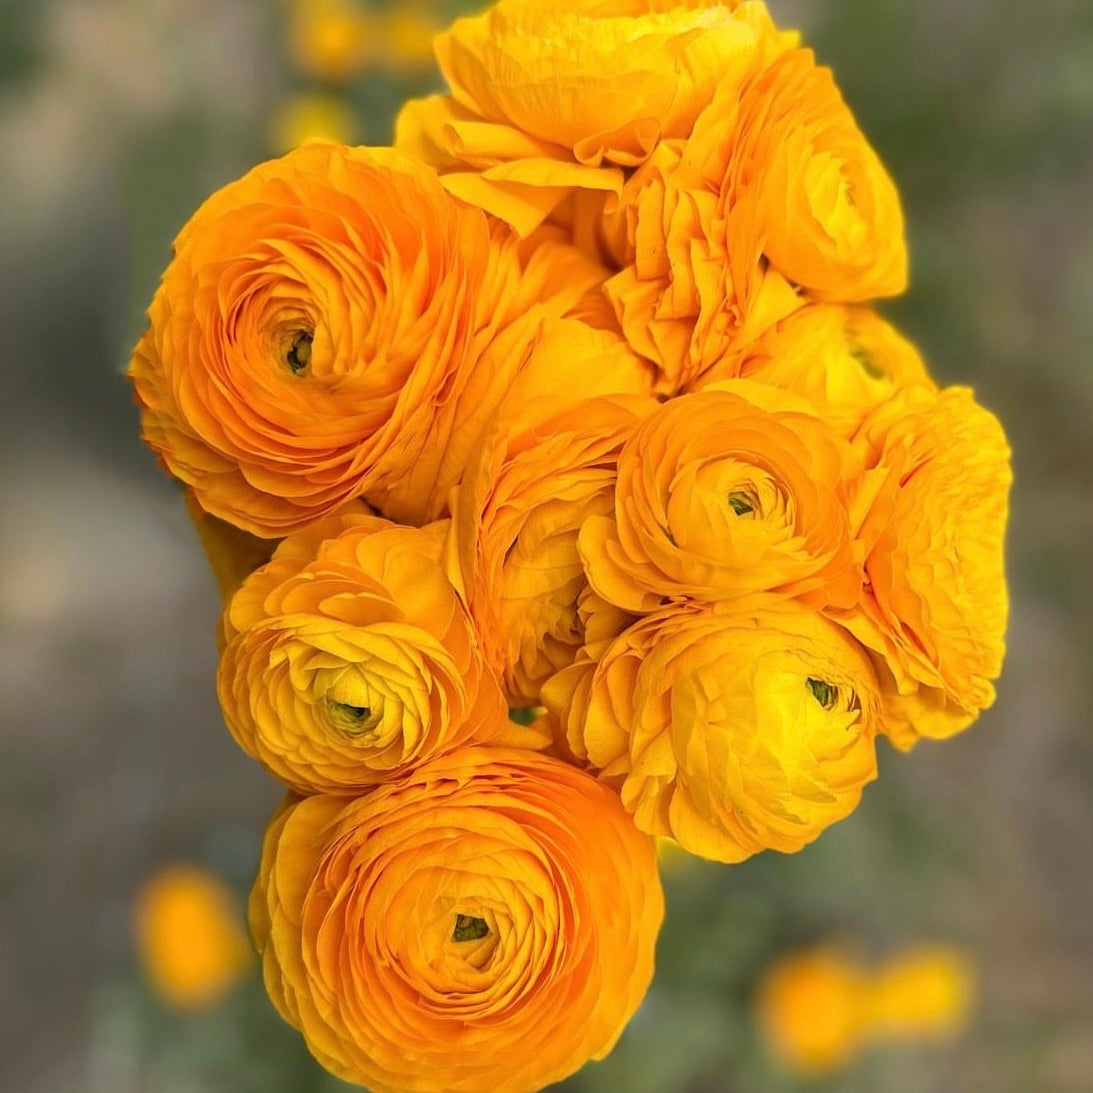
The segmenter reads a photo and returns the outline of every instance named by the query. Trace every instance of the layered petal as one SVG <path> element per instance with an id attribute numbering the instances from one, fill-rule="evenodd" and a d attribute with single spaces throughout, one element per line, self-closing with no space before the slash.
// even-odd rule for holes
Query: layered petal
<path id="1" fill-rule="evenodd" d="M 571 663 L 587 638 L 579 604 L 588 587 L 577 545 L 579 531 L 588 517 L 612 512 L 616 466 L 620 450 L 642 417 L 657 406 L 653 398 L 619 397 L 592 399 L 558 411 L 556 398 L 553 412 L 516 403 L 491 426 L 453 498 L 450 562 L 456 582 L 481 637 L 486 657 L 497 672 L 511 706 L 537 705 L 541 685 L 550 675 Z"/>
<path id="2" fill-rule="evenodd" d="M 702 372 L 751 343 L 809 299 L 848 303 L 901 293 L 906 285 L 907 257 L 898 192 L 840 96 L 828 69 L 817 66 L 810 50 L 766 48 L 731 80 L 724 81 L 686 139 L 664 141 L 627 183 L 618 204 L 605 212 L 626 227 L 625 267 L 606 285 L 629 341 L 662 368 L 661 388 L 670 394 L 689 389 Z M 619 227 L 604 231 L 610 239 L 619 236 Z"/>
<path id="3" fill-rule="evenodd" d="M 736 0 L 678 0 L 668 3 L 586 0 L 557 9 L 532 0 L 502 0 L 481 15 L 460 19 L 436 39 L 437 58 L 452 93 L 407 103 L 397 124 L 397 145 L 439 168 L 450 191 L 506 221 L 526 236 L 576 191 L 619 196 L 626 169 L 645 161 L 661 139 L 687 136 L 701 110 L 711 102 L 719 85 L 739 70 L 768 40 L 794 40 L 776 33 L 763 4 Z"/>

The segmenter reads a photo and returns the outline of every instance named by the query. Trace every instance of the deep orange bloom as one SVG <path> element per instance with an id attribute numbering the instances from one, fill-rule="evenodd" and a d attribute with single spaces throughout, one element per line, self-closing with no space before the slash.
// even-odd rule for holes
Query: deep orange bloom
<path id="1" fill-rule="evenodd" d="M 663 904 L 652 841 L 637 831 L 612 792 L 570 765 L 529 752 L 475 746 L 437 759 L 355 801 L 319 796 L 288 804 L 271 822 L 251 903 L 251 926 L 263 960 L 266 984 L 281 1015 L 302 1032 L 312 1052 L 330 1071 L 379 1093 L 531 1093 L 608 1053 L 648 988 Z"/>
<path id="2" fill-rule="evenodd" d="M 130 373 L 142 411 L 143 435 L 172 473 L 191 485 L 203 510 L 262 537 L 280 537 L 362 496 L 393 518 L 421 524 L 441 514 L 473 441 L 499 400 L 534 363 L 544 320 L 563 314 L 601 275 L 594 263 L 547 237 L 531 252 L 476 210 L 463 207 L 444 192 L 432 170 L 392 150 L 310 145 L 255 168 L 208 199 L 176 239 L 175 253 L 149 311 L 150 325 L 134 352 Z"/>

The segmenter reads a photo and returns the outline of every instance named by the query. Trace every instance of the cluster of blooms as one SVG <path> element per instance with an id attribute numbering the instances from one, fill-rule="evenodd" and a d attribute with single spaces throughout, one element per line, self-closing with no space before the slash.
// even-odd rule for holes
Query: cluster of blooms
<path id="1" fill-rule="evenodd" d="M 504 0 L 482 16 L 460 19 L 435 42 L 451 92 L 405 105 L 393 149 L 311 145 L 256 168 L 210 197 L 181 232 L 130 367 L 146 440 L 183 484 L 226 591 L 218 697 L 234 739 L 293 791 L 270 825 L 250 914 L 270 996 L 327 1068 L 376 1090 L 531 1091 L 607 1053 L 648 988 L 663 907 L 652 837 L 669 837 L 704 858 L 734 863 L 767 848 L 795 852 L 853 809 L 874 773 L 878 733 L 902 748 L 965 728 L 993 699 L 1006 615 L 1002 546 L 1010 471 L 1002 428 L 963 388 L 937 390 L 915 349 L 864 302 L 904 290 L 907 263 L 898 194 L 823 67 L 756 2 L 729 0 Z"/>

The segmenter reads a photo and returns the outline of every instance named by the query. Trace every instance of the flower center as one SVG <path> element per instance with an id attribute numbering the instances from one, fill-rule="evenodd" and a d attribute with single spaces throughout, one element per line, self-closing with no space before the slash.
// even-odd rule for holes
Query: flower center
<path id="1" fill-rule="evenodd" d="M 300 331 L 295 336 L 286 354 L 286 362 L 293 374 L 300 375 L 307 371 L 310 361 L 313 336 L 310 332 Z"/>
<path id="2" fill-rule="evenodd" d="M 813 696 L 823 709 L 828 710 L 834 709 L 838 698 L 838 687 L 827 682 L 810 676 L 805 682 Z"/>
<path id="3" fill-rule="evenodd" d="M 341 730 L 350 734 L 362 733 L 375 727 L 372 707 L 355 705 L 350 703 L 328 699 L 329 705 Z"/>
<path id="4" fill-rule="evenodd" d="M 749 514 L 754 513 L 756 507 L 755 498 L 748 493 L 743 491 L 733 491 L 728 494 L 728 503 L 737 516 L 743 516 Z"/>
<path id="5" fill-rule="evenodd" d="M 460 942 L 475 941 L 487 936 L 490 931 L 485 919 L 457 913 L 455 917 L 455 922 L 451 937 L 453 941 Z"/>

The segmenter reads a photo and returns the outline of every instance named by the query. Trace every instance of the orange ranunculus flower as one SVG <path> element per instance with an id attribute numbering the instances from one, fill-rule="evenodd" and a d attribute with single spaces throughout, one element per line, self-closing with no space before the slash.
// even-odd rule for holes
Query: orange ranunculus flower
<path id="1" fill-rule="evenodd" d="M 225 642 L 218 673 L 218 692 L 226 723 L 240 746 L 293 788 L 303 793 L 360 791 L 464 743 L 491 739 L 504 722 L 506 707 L 497 682 L 483 661 L 470 620 L 440 564 L 447 523 L 419 529 L 397 526 L 373 516 L 335 516 L 291 537 L 280 545 L 271 562 L 250 576 L 226 608 L 222 625 Z"/>
<path id="2" fill-rule="evenodd" d="M 210 197 L 180 234 L 130 367 L 146 439 L 174 475 L 191 485 L 203 510 L 262 537 L 280 537 L 362 496 L 402 523 L 423 523 L 441 514 L 475 436 L 534 350 L 543 320 L 562 314 L 601 276 L 596 264 L 547 236 L 534 252 L 446 194 L 432 170 L 393 150 L 310 145 L 258 167 Z"/>
<path id="3" fill-rule="evenodd" d="M 838 617 L 862 642 L 881 655 L 892 679 L 886 681 L 888 727 L 894 741 L 905 748 L 919 736 L 944 737 L 964 727 L 995 699 L 992 682 L 1002 669 L 1008 603 L 1003 554 L 1011 474 L 1009 449 L 1001 426 L 994 416 L 976 404 L 969 388 L 949 388 L 938 394 L 919 388 L 906 388 L 868 415 L 854 439 L 867 467 L 854 506 L 861 511 L 860 543 L 868 585 L 859 610 Z"/>
<path id="4" fill-rule="evenodd" d="M 787 47 L 796 37 L 777 33 L 763 4 L 733 0 L 580 0 L 556 8 L 536 0 L 501 0 L 482 15 L 459 19 L 435 41 L 439 65 L 453 91 L 406 104 L 397 123 L 397 145 L 438 167 L 450 192 L 500 217 L 525 236 L 546 219 L 570 193 L 583 191 L 615 196 L 621 191 L 624 169 L 642 162 L 662 138 L 684 138 L 721 84 L 738 76 L 760 51 Z"/>
<path id="5" fill-rule="evenodd" d="M 159 868 L 142 883 L 135 906 L 135 937 L 141 964 L 152 989 L 165 1003 L 180 1009 L 201 1009 L 215 1004 L 254 969 L 254 958 L 233 893 L 216 877 L 198 866 L 174 864 Z"/>
<path id="6" fill-rule="evenodd" d="M 631 612 L 646 612 L 674 599 L 716 600 L 746 593 L 775 592 L 821 606 L 828 603 L 852 606 L 860 594 L 861 573 L 852 556 L 846 486 L 850 449 L 799 399 L 752 382 L 737 380 L 669 401 L 643 421 L 620 454 L 613 514 L 588 516 L 578 542 L 591 585 L 605 599 Z"/>
<path id="7" fill-rule="evenodd" d="M 795 311 L 743 350 L 716 364 L 697 381 L 698 388 L 734 377 L 750 378 L 805 398 L 840 435 L 851 435 L 867 413 L 905 385 L 937 390 L 916 347 L 870 308 L 816 303 Z"/>
<path id="8" fill-rule="evenodd" d="M 588 517 L 612 512 L 618 453 L 642 416 L 657 406 L 652 398 L 622 397 L 589 400 L 554 412 L 518 404 L 493 422 L 452 501 L 451 568 L 481 638 L 485 655 L 499 676 L 510 706 L 537 704 L 541 685 L 551 674 L 572 663 L 585 637 L 579 609 L 581 596 L 588 587 L 577 546 L 578 531 Z M 595 332 L 610 344 L 611 336 Z"/>
<path id="9" fill-rule="evenodd" d="M 769 63 L 754 65 L 742 86 L 728 83 L 698 119 L 687 141 L 665 142 L 627 184 L 618 215 L 627 219 L 631 263 L 607 284 L 630 343 L 663 368 L 663 388 L 670 392 L 686 389 L 707 367 L 752 341 L 799 306 L 798 292 L 822 301 L 853 302 L 900 293 L 906 285 L 907 263 L 901 207 L 896 189 L 838 93 L 829 70 L 816 66 L 811 50 L 785 50 Z"/>
<path id="10" fill-rule="evenodd" d="M 686 850 L 708 859 L 736 863 L 767 847 L 793 853 L 816 838 L 829 824 L 848 815 L 857 806 L 863 786 L 876 776 L 874 738 L 879 701 L 877 680 L 866 652 L 838 626 L 793 603 L 777 603 L 743 612 L 729 605 L 675 605 L 638 621 L 613 641 L 596 661 L 586 655 L 551 679 L 543 689 L 543 702 L 556 721 L 568 751 L 620 790 L 622 801 L 643 831 L 676 839 Z"/>
<path id="11" fill-rule="evenodd" d="M 474 746 L 432 761 L 356 801 L 320 796 L 289 803 L 271 822 L 251 903 L 251 922 L 272 999 L 284 1018 L 300 1030 L 314 1056 L 337 1075 L 380 1093 L 528 1093 L 555 1082 L 609 1051 L 648 988 L 663 907 L 652 840 L 638 833 L 611 790 L 566 763 L 530 752 Z"/>
<path id="12" fill-rule="evenodd" d="M 868 1039 L 867 1012 L 870 984 L 867 970 L 835 949 L 825 947 L 785 955 L 765 972 L 757 990 L 755 1004 L 758 1025 L 769 1052 L 787 1070 L 806 1077 L 827 1076 L 845 1068 L 856 1058 Z"/>

